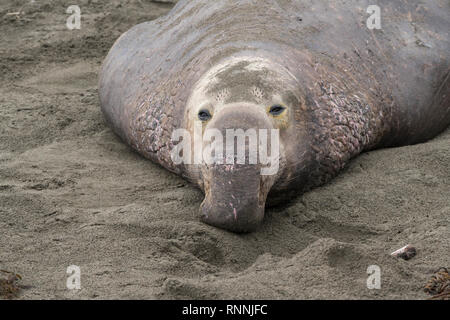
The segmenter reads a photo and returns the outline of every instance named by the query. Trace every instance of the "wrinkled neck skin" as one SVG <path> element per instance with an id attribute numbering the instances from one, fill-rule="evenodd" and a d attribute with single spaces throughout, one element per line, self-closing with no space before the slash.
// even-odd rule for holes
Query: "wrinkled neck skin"
<path id="1" fill-rule="evenodd" d="M 240 55 L 227 58 L 209 70 L 196 84 L 188 101 L 185 112 L 185 127 L 193 136 L 202 137 L 202 151 L 212 146 L 217 139 L 210 139 L 211 129 L 225 137 L 229 129 L 241 129 L 245 132 L 250 129 L 276 130 L 279 134 L 278 161 L 272 174 L 261 174 L 261 169 L 269 167 L 267 163 L 249 164 L 249 145 L 246 145 L 246 164 L 227 164 L 225 154 L 212 156 L 212 163 L 184 164 L 184 175 L 203 190 L 205 197 L 200 209 L 200 216 L 203 221 L 214 226 L 236 232 L 247 232 L 255 230 L 263 219 L 267 198 L 275 203 L 291 197 L 293 192 L 303 191 L 326 182 L 344 167 L 349 159 L 375 143 L 376 120 L 383 115 L 368 105 L 369 97 L 363 95 L 355 88 L 335 80 L 330 83 L 330 73 L 308 63 L 299 74 L 294 75 L 284 63 L 263 57 Z M 273 106 L 281 106 L 285 109 L 280 113 L 272 113 Z M 195 139 L 191 139 L 192 160 L 195 158 Z M 206 111 L 210 118 L 200 121 L 199 114 Z M 270 151 L 273 143 L 271 139 L 267 146 Z M 238 156 L 235 149 L 234 158 Z"/>

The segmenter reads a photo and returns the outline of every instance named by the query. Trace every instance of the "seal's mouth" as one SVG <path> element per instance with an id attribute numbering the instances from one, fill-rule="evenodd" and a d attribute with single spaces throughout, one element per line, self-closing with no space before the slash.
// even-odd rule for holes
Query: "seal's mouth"
<path id="1" fill-rule="evenodd" d="M 235 165 L 230 167 L 224 166 L 215 166 L 209 169 L 211 183 L 205 189 L 205 197 L 200 209 L 200 214 L 202 221 L 209 224 L 217 227 L 235 232 L 247 232 L 254 231 L 260 224 L 264 217 L 264 211 L 265 203 L 268 191 L 263 185 L 262 181 L 264 178 L 259 173 L 256 168 L 246 165 Z"/>

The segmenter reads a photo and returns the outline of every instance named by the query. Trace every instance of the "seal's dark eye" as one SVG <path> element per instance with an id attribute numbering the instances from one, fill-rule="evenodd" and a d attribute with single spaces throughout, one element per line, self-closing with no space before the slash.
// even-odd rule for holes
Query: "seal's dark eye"
<path id="1" fill-rule="evenodd" d="M 210 112 L 208 111 L 210 110 L 203 109 L 201 110 L 200 110 L 198 114 L 198 118 L 202 121 L 207 121 L 212 117 Z"/>
<path id="2" fill-rule="evenodd" d="M 270 107 L 269 113 L 276 116 L 276 115 L 280 115 L 286 108 L 280 105 L 274 105 Z"/>

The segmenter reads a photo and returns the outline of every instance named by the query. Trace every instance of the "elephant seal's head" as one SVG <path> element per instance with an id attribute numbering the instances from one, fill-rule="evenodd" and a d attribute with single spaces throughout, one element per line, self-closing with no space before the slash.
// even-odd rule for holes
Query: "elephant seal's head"
<path id="1" fill-rule="evenodd" d="M 201 219 L 208 224 L 236 232 L 248 232 L 256 229 L 263 219 L 266 199 L 270 190 L 277 189 L 282 190 L 295 175 L 295 169 L 301 161 L 302 131 L 299 127 L 297 113 L 301 111 L 302 100 L 297 79 L 284 67 L 265 58 L 246 56 L 228 58 L 207 71 L 196 84 L 188 101 L 185 118 L 185 125 L 192 139 L 183 136 L 183 142 L 189 142 L 191 150 L 183 150 L 184 160 L 190 161 L 193 165 L 186 165 L 188 176 L 199 184 L 204 191 L 205 197 L 200 209 Z"/>

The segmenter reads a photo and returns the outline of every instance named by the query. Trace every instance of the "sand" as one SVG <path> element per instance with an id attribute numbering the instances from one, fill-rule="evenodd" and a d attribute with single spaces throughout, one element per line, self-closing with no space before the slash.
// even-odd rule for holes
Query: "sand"
<path id="1" fill-rule="evenodd" d="M 82 30 L 67 30 L 65 9 L 74 1 L 23 1 L 3 0 L 0 6 L 0 268 L 22 275 L 19 299 L 236 299 L 423 299 L 428 297 L 422 288 L 437 268 L 450 266 L 449 220 L 450 208 L 450 129 L 425 144 L 374 151 L 361 155 L 352 162 L 345 171 L 330 183 L 298 197 L 284 206 L 268 209 L 264 223 L 257 232 L 244 235 L 233 234 L 201 223 L 197 217 L 202 193 L 179 177 L 142 158 L 119 140 L 106 125 L 98 104 L 97 78 L 101 62 L 116 38 L 130 27 L 140 22 L 150 20 L 169 11 L 171 4 L 146 0 L 107 1 L 93 0 L 76 0 L 82 11 Z M 66 289 L 67 269 L 72 264 L 81 268 L 81 290 Z M 367 267 L 376 264 L 381 268 L 381 289 L 367 289 Z M 407 261 L 391 257 L 389 253 L 407 244 L 417 247 L 417 256 Z M 18 11 L 24 3 L 21 14 L 8 14 Z"/>

